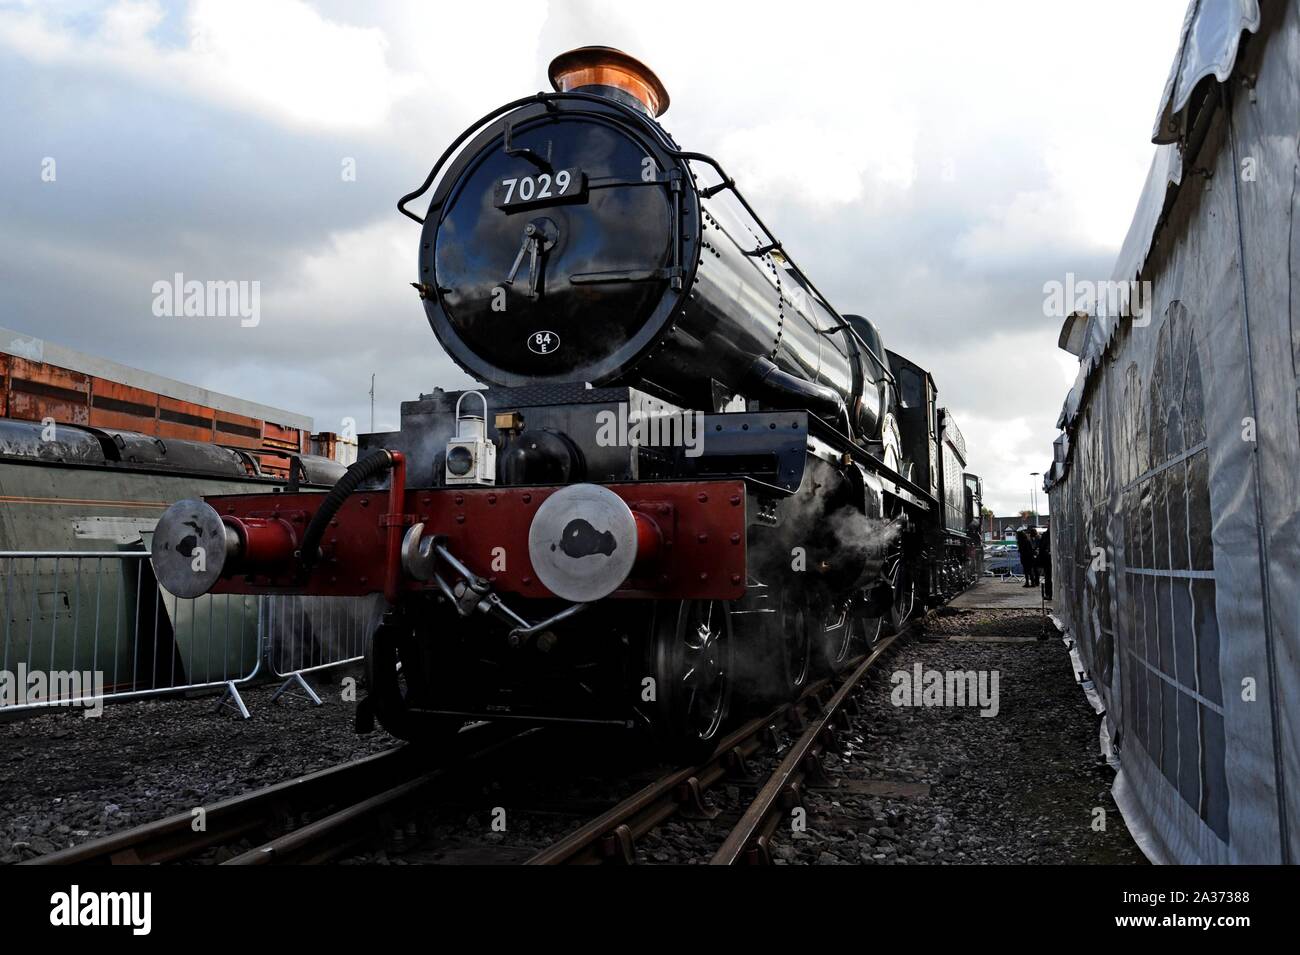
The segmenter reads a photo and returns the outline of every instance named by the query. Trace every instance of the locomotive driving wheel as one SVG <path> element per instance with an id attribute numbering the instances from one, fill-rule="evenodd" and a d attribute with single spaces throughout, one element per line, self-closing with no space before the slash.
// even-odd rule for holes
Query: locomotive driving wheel
<path id="1" fill-rule="evenodd" d="M 833 674 L 841 670 L 851 655 L 853 644 L 857 638 L 859 629 L 854 607 L 849 600 L 840 600 L 829 603 L 824 613 L 816 615 L 817 661 L 820 670 Z"/>
<path id="2" fill-rule="evenodd" d="M 365 672 L 368 694 L 365 703 L 383 728 L 393 736 L 414 743 L 429 744 L 446 743 L 457 734 L 463 721 L 420 711 L 432 703 L 431 661 L 427 645 L 403 619 L 396 617 L 382 622 L 372 636 L 365 658 Z"/>
<path id="3" fill-rule="evenodd" d="M 877 615 L 873 617 L 864 600 L 859 599 L 850 608 L 851 614 L 855 614 L 855 628 L 854 637 L 864 649 L 870 650 L 879 640 L 883 633 L 886 617 Z"/>
<path id="4" fill-rule="evenodd" d="M 808 601 L 789 582 L 768 584 L 753 582 L 745 600 L 740 603 L 732 614 L 737 680 L 736 692 L 748 703 L 767 708 L 796 698 L 808 682 L 816 656 L 812 614 Z"/>
<path id="5" fill-rule="evenodd" d="M 787 697 L 791 699 L 797 698 L 809 682 L 813 666 L 813 653 L 814 621 L 818 619 L 806 594 L 787 584 L 782 590 L 780 598 L 779 625 L 779 635 L 782 651 L 781 657 L 782 671 Z"/>
<path id="6" fill-rule="evenodd" d="M 654 679 L 654 709 L 656 726 L 664 746 L 672 757 L 690 760 L 702 759 L 711 753 L 729 709 L 733 683 L 733 646 L 729 605 L 719 600 L 660 601 L 655 604 L 648 648 L 649 673 Z"/>
<path id="7" fill-rule="evenodd" d="M 900 555 L 896 560 L 889 577 L 893 593 L 893 599 L 889 613 L 889 623 L 894 632 L 900 632 L 915 610 L 915 582 L 905 559 Z"/>

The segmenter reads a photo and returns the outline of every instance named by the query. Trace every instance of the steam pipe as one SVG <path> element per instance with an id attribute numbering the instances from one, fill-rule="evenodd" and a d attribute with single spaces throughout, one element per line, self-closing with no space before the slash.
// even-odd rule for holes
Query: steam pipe
<path id="1" fill-rule="evenodd" d="M 822 417 L 836 421 L 847 420 L 847 412 L 842 397 L 835 389 L 791 374 L 780 369 L 766 357 L 759 357 L 751 365 L 748 378 L 747 387 L 756 399 L 778 406 L 789 405 L 806 408 Z"/>

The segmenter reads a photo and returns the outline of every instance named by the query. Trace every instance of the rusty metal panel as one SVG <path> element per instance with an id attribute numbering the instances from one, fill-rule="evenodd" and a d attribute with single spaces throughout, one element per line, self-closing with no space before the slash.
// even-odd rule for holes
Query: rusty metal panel
<path id="1" fill-rule="evenodd" d="M 296 428 L 282 426 L 267 420 L 264 424 L 263 441 L 263 447 L 280 449 L 296 454 L 303 452 L 303 438 L 304 432 Z"/>
<path id="2" fill-rule="evenodd" d="M 218 444 L 243 448 L 256 449 L 262 447 L 263 422 L 259 419 L 216 410 L 215 415 L 216 440 Z"/>
<path id="3" fill-rule="evenodd" d="M 153 436 L 219 444 L 253 451 L 264 474 L 281 477 L 289 476 L 288 454 L 302 454 L 308 447 L 309 430 L 266 422 L 260 418 L 232 411 L 219 411 L 207 404 L 174 398 L 152 389 L 42 361 L 22 358 L 10 352 L 0 352 L 0 416 L 35 421 L 51 418 L 58 422 L 140 433 Z M 123 374 L 146 375 L 122 367 Z M 262 450 L 283 452 L 279 454 L 255 453 Z M 113 369 L 112 363 L 94 360 Z"/>
<path id="4" fill-rule="evenodd" d="M 207 442 L 213 442 L 213 410 L 198 404 L 182 401 L 159 394 L 158 436 L 170 437 Z"/>
<path id="5" fill-rule="evenodd" d="M 293 454 L 303 453 L 304 432 L 295 428 L 283 426 L 267 420 L 264 425 L 262 448 L 273 449 Z M 288 459 L 281 455 L 267 454 L 259 456 L 259 462 L 266 473 L 282 476 L 288 476 Z"/>
<path id="6" fill-rule="evenodd" d="M 91 377 L 89 424 L 94 427 L 135 431 L 150 435 L 157 435 L 158 395 L 153 392 L 97 377 Z"/>
<path id="7" fill-rule="evenodd" d="M 289 470 L 288 459 L 273 455 L 258 455 L 257 460 L 263 474 L 285 478 L 289 477 Z"/>
<path id="8" fill-rule="evenodd" d="M 41 421 L 48 417 L 62 423 L 89 424 L 89 376 L 44 363 L 13 357 L 10 359 L 8 416 L 22 420 Z"/>
<path id="9" fill-rule="evenodd" d="M 317 433 L 311 436 L 312 444 L 314 453 L 332 460 L 337 460 L 339 442 L 337 433 L 325 431 Z"/>

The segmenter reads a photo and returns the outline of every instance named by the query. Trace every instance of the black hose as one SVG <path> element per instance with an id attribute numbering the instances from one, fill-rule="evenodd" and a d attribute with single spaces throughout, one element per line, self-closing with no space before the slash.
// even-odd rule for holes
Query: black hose
<path id="1" fill-rule="evenodd" d="M 319 546 L 325 530 L 345 500 L 361 483 L 391 468 L 393 464 L 392 455 L 386 450 L 381 449 L 353 463 L 339 479 L 328 493 L 306 529 L 300 549 L 301 561 L 308 566 L 314 565 L 319 557 Z"/>

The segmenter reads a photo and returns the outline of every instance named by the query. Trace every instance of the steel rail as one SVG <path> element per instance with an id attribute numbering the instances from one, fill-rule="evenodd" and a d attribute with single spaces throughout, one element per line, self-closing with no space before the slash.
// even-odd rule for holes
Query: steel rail
<path id="1" fill-rule="evenodd" d="M 321 862 L 335 858 L 369 838 L 368 824 L 461 769 L 542 730 L 539 726 L 520 731 L 503 724 L 479 724 L 463 730 L 453 753 L 438 767 L 430 769 L 416 746 L 404 745 L 202 807 L 202 827 L 196 832 L 197 811 L 182 812 L 131 829 L 26 861 L 24 865 L 147 864 L 176 862 L 268 829 L 276 820 L 315 807 L 343 804 L 331 814 L 274 838 L 222 864 L 247 865 Z M 677 814 L 693 818 L 713 818 L 717 813 L 706 808 L 701 795 L 763 748 L 763 734 L 785 724 L 804 730 L 711 861 L 714 865 L 763 860 L 782 800 L 797 792 L 805 770 L 863 677 L 895 642 L 915 631 L 915 621 L 853 661 L 847 677 L 827 677 L 808 687 L 798 700 L 777 706 L 726 734 L 705 762 L 670 772 L 526 860 L 527 865 L 588 864 L 635 861 L 635 841 Z M 822 695 L 833 688 L 828 701 Z"/>
<path id="2" fill-rule="evenodd" d="M 635 841 L 678 812 L 686 802 L 725 774 L 729 766 L 758 750 L 758 735 L 795 706 L 788 703 L 739 727 L 723 739 L 708 760 L 698 766 L 679 769 L 658 779 L 525 861 L 526 865 L 598 864 L 617 858 L 625 862 L 631 862 L 630 851 Z"/>
<path id="3" fill-rule="evenodd" d="M 221 864 L 224 865 L 318 864 L 335 858 L 366 839 L 368 825 L 385 812 L 391 810 L 467 765 L 496 754 L 541 731 L 539 727 L 516 732 L 447 764 L 380 792 L 267 842 Z"/>
<path id="4" fill-rule="evenodd" d="M 427 767 L 420 748 L 406 744 L 292 779 L 241 794 L 216 803 L 172 815 L 72 847 L 27 860 L 22 865 L 135 865 L 180 862 L 204 851 L 265 830 L 277 820 L 319 806 L 363 798 Z M 459 734 L 457 747 L 447 766 L 492 746 L 501 729 L 490 733 L 488 725 L 470 726 Z"/>
<path id="5" fill-rule="evenodd" d="M 711 860 L 710 865 L 730 865 L 767 859 L 767 840 L 771 835 L 783 799 L 797 795 L 805 763 L 812 757 L 819 755 L 819 744 L 843 705 L 875 662 L 903 634 L 895 634 L 881 641 L 840 685 L 823 710 L 808 726 L 786 754 Z M 909 626 L 902 633 L 911 631 Z"/>
<path id="6" fill-rule="evenodd" d="M 789 764 L 792 770 L 801 768 L 814 748 L 861 679 L 882 654 L 900 638 L 913 632 L 915 621 L 899 633 L 883 639 L 865 655 L 854 659 L 847 678 L 826 677 L 806 689 L 797 701 L 785 703 L 735 729 L 720 742 L 710 757 L 698 766 L 681 768 L 660 778 L 528 859 L 524 865 L 599 864 L 610 862 L 632 863 L 635 859 L 634 842 L 679 812 L 699 818 L 710 818 L 714 814 L 705 809 L 699 796 L 761 747 L 760 738 L 766 729 L 802 718 L 806 709 L 817 713 L 793 749 L 801 750 L 798 759 Z M 742 838 L 734 832 L 727 839 L 737 838 L 747 847 L 756 827 L 774 822 L 774 813 L 764 810 L 756 820 L 741 819 L 747 828 Z M 780 785 L 769 779 L 759 797 L 771 788 L 779 798 L 795 773 L 789 771 Z M 823 704 L 821 694 L 830 686 L 837 686 L 830 699 Z M 789 754 L 778 769 L 779 774 L 791 759 Z"/>

